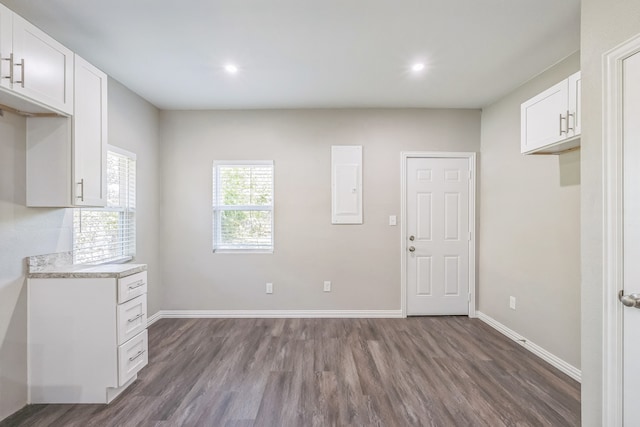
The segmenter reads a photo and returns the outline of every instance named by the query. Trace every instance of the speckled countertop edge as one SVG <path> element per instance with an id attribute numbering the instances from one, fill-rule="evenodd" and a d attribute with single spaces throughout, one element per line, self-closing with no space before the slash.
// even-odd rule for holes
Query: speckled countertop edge
<path id="1" fill-rule="evenodd" d="M 31 272 L 27 274 L 27 278 L 120 278 L 132 275 L 147 270 L 147 264 L 107 264 L 103 266 L 85 266 L 81 265 L 69 266 L 68 268 L 52 271 L 45 271 Z"/>

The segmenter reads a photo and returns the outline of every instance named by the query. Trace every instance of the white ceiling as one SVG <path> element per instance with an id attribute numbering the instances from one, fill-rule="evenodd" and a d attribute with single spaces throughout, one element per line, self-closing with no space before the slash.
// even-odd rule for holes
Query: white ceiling
<path id="1" fill-rule="evenodd" d="M 579 49 L 580 0 L 173 0 L 0 0 L 9 7 L 158 107 L 164 109 L 378 107 L 422 107 L 477 108 L 485 106 L 558 61 Z M 408 68 L 414 61 L 424 61 L 427 67 L 421 75 L 413 75 Z M 236 76 L 227 75 L 222 66 L 229 61 L 235 62 L 241 70 Z"/>

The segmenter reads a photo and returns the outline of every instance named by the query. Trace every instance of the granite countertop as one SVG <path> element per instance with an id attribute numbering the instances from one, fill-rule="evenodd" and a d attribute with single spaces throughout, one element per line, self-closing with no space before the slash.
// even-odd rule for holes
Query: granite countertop
<path id="1" fill-rule="evenodd" d="M 34 271 L 27 274 L 28 278 L 120 278 L 124 277 L 147 270 L 147 264 L 126 264 L 81 265 L 75 265 L 57 266 L 45 271 Z"/>

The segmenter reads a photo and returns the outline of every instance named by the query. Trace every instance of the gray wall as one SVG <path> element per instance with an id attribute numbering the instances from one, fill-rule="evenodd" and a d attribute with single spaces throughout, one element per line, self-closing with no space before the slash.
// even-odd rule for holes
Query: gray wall
<path id="1" fill-rule="evenodd" d="M 579 70 L 579 54 L 576 53 L 483 110 L 482 114 L 481 147 L 479 279 L 479 310 L 574 366 L 580 368 L 580 278 L 580 156 L 579 150 L 559 156 L 524 156 L 520 154 L 520 107 L 521 103 Z M 516 311 L 509 308 L 509 296 L 516 296 Z"/>
<path id="2" fill-rule="evenodd" d="M 162 260 L 165 294 L 163 309 L 322 310 L 400 310 L 400 226 L 388 226 L 388 215 L 400 215 L 400 151 L 408 150 L 479 151 L 480 112 L 476 110 L 417 110 L 342 110 L 161 112 L 162 218 L 161 222 Z M 275 160 L 275 254 L 213 254 L 211 248 L 211 181 L 213 160 L 262 159 Z M 330 225 L 330 145 L 363 145 L 364 196 L 364 225 Z M 332 293 L 322 293 L 322 280 L 332 280 Z M 265 294 L 265 282 L 274 282 L 274 295 Z"/>
<path id="3" fill-rule="evenodd" d="M 0 420 L 22 407 L 27 401 L 26 380 L 27 376 L 26 315 L 27 304 L 26 297 L 25 266 L 24 258 L 32 255 L 72 250 L 72 216 L 70 210 L 58 209 L 26 208 L 26 151 L 25 118 L 8 113 L 0 118 Z"/>
<path id="4" fill-rule="evenodd" d="M 582 102 L 583 106 L 583 119 L 581 160 L 582 164 L 582 341 L 582 421 L 584 426 L 601 426 L 602 373 L 602 308 L 602 210 L 603 206 L 602 193 L 602 113 L 603 109 L 602 88 L 602 54 L 640 32 L 640 2 L 636 0 L 582 0 L 581 32 L 581 65 L 583 80 Z"/>
<path id="5" fill-rule="evenodd" d="M 27 256 L 72 250 L 72 209 L 25 208 L 25 146 L 25 118 L 6 113 L 0 118 L 0 420 L 24 406 L 27 401 L 26 341 L 27 337 L 25 262 Z M 161 288 L 158 257 L 158 213 L 157 209 L 159 196 L 158 175 L 158 110 L 111 79 L 109 90 L 109 137 L 111 143 L 138 154 L 138 207 L 137 211 L 138 241 L 138 254 L 136 261 L 149 263 L 149 313 L 153 313 L 160 308 Z"/>
<path id="6" fill-rule="evenodd" d="M 160 273 L 159 212 L 158 207 L 160 203 L 159 134 L 159 110 L 135 94 L 115 80 L 109 79 L 109 143 L 135 153 L 137 157 L 136 165 L 137 169 L 136 220 L 137 255 L 133 262 L 148 264 L 148 314 L 153 314 L 161 309 L 162 289 L 162 277 Z"/>

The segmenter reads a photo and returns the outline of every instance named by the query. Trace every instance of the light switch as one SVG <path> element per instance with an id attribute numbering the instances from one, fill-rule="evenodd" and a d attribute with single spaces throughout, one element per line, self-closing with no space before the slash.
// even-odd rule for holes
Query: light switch
<path id="1" fill-rule="evenodd" d="M 392 226 L 396 226 L 397 224 L 397 219 L 396 215 L 390 215 L 389 218 L 389 225 Z"/>

